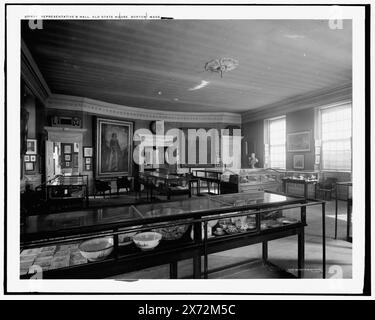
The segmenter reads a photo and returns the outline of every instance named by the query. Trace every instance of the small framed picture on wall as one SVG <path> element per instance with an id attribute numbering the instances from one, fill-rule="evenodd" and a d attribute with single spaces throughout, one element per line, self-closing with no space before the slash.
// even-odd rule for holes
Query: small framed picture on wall
<path id="1" fill-rule="evenodd" d="M 26 154 L 37 154 L 37 140 L 35 139 L 27 139 L 27 147 Z"/>
<path id="2" fill-rule="evenodd" d="M 70 168 L 71 166 L 71 162 L 65 162 L 65 166 L 66 168 Z"/>
<path id="3" fill-rule="evenodd" d="M 74 153 L 78 153 L 79 151 L 79 144 L 78 143 L 74 143 Z"/>
<path id="4" fill-rule="evenodd" d="M 31 155 L 30 158 L 31 163 L 32 162 L 36 162 L 36 155 Z"/>
<path id="5" fill-rule="evenodd" d="M 25 170 L 28 171 L 34 171 L 34 163 L 32 162 L 26 162 L 25 165 Z"/>
<path id="6" fill-rule="evenodd" d="M 85 164 L 91 164 L 91 159 L 92 158 L 89 157 L 85 158 Z"/>
<path id="7" fill-rule="evenodd" d="M 85 167 L 86 172 L 87 171 L 91 171 L 91 164 L 86 164 Z"/>
<path id="8" fill-rule="evenodd" d="M 71 155 L 69 154 L 65 154 L 64 156 L 64 160 L 67 161 L 71 161 Z"/>
<path id="9" fill-rule="evenodd" d="M 83 156 L 86 157 L 92 157 L 93 155 L 93 148 L 91 147 L 83 147 Z"/>
<path id="10" fill-rule="evenodd" d="M 296 169 L 304 169 L 304 155 L 294 155 L 293 158 L 293 168 Z"/>
<path id="11" fill-rule="evenodd" d="M 25 155 L 24 158 L 24 159 L 25 162 L 29 162 L 30 160 L 30 156 L 29 155 Z"/>
<path id="12" fill-rule="evenodd" d="M 64 154 L 68 154 L 72 153 L 71 145 L 70 144 L 66 144 L 65 146 L 64 144 L 64 151 L 63 149 L 64 153 Z"/>

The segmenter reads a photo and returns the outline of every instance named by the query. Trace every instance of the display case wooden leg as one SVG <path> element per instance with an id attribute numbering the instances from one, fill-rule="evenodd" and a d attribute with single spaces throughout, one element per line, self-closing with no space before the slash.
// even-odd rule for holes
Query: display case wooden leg
<path id="1" fill-rule="evenodd" d="M 301 230 L 298 235 L 298 278 L 303 278 L 304 276 L 305 258 L 305 247 L 304 234 L 304 230 Z"/>
<path id="2" fill-rule="evenodd" d="M 194 255 L 193 260 L 193 278 L 196 279 L 201 279 L 201 258 L 200 254 L 196 254 L 198 255 Z"/>
<path id="3" fill-rule="evenodd" d="M 268 260 L 268 241 L 263 241 L 262 244 L 262 260 L 264 264 L 266 264 Z"/>
<path id="4" fill-rule="evenodd" d="M 177 279 L 178 275 L 178 262 L 176 261 L 174 261 L 170 263 L 170 279 Z"/>

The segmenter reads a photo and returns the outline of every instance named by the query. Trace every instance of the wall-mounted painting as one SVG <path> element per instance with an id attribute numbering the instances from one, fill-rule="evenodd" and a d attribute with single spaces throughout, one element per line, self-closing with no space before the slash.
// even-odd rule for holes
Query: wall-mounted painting
<path id="1" fill-rule="evenodd" d="M 303 131 L 305 132 L 301 132 L 291 133 L 287 134 L 287 151 L 290 152 L 305 152 L 310 151 L 310 131 Z"/>
<path id="2" fill-rule="evenodd" d="M 296 169 L 304 169 L 304 155 L 294 155 L 293 158 L 293 168 Z"/>
<path id="3" fill-rule="evenodd" d="M 122 175 L 131 175 L 133 130 L 133 123 L 125 121 L 100 118 L 96 118 L 96 123 L 96 169 L 96 177 L 116 177 Z"/>

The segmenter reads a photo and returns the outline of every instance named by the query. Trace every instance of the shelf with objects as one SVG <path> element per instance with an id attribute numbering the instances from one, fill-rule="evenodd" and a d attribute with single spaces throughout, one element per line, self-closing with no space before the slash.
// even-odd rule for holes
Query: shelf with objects
<path id="1" fill-rule="evenodd" d="M 306 225 L 306 206 L 322 205 L 322 217 L 325 217 L 325 203 L 265 192 L 261 195 L 249 193 L 200 197 L 172 202 L 143 204 L 134 206 L 106 208 L 27 217 L 21 233 L 21 278 L 30 278 L 29 267 L 36 264 L 43 268 L 43 278 L 57 279 L 86 278 L 103 278 L 164 264 L 170 264 L 170 278 L 178 278 L 178 261 L 193 258 L 192 278 L 206 278 L 216 270 L 207 270 L 209 254 L 258 243 L 263 243 L 263 261 L 268 262 L 267 246 L 269 241 L 291 236 L 298 235 L 298 277 L 303 277 L 304 257 L 304 229 Z M 284 210 L 290 210 L 298 208 L 297 217 L 288 217 L 283 215 Z M 323 229 L 323 273 L 325 278 L 325 227 Z M 203 273 L 201 270 L 202 256 L 204 260 Z"/>
<path id="2" fill-rule="evenodd" d="M 221 189 L 221 193 L 250 192 L 257 192 L 267 190 L 267 191 L 282 192 L 282 177 L 284 176 L 284 172 L 277 171 L 273 169 L 261 168 L 257 168 L 255 169 L 238 169 L 226 170 L 221 176 L 221 181 L 220 185 Z"/>
<path id="3" fill-rule="evenodd" d="M 307 199 L 308 198 L 315 199 L 317 194 L 317 185 L 320 180 L 320 171 L 291 171 L 287 170 L 282 180 L 283 184 L 283 191 L 285 194 L 296 195 L 301 196 L 301 190 L 299 186 L 303 187 L 302 191 L 302 195 Z"/>

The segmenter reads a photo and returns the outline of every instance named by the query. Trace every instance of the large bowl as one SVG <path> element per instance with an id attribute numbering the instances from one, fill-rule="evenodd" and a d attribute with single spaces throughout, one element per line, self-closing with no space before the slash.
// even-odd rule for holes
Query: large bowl
<path id="1" fill-rule="evenodd" d="M 112 253 L 114 247 L 113 246 L 113 237 L 101 237 L 103 238 L 98 238 L 87 240 L 81 243 L 78 247 L 83 257 L 84 257 L 90 261 L 98 261 L 103 260 Z"/>
<path id="2" fill-rule="evenodd" d="M 127 229 L 130 231 L 128 231 L 118 235 L 119 242 L 119 246 L 122 246 L 130 244 L 133 242 L 133 238 L 138 232 L 136 231 L 134 232 L 130 230 L 135 229 L 143 226 L 134 226 Z M 121 228 L 120 231 L 122 231 Z"/>
<path id="3" fill-rule="evenodd" d="M 152 250 L 153 249 L 157 246 L 162 238 L 162 234 L 155 232 L 142 232 L 144 233 L 139 233 L 133 237 L 133 240 L 137 247 L 144 251 Z"/>

